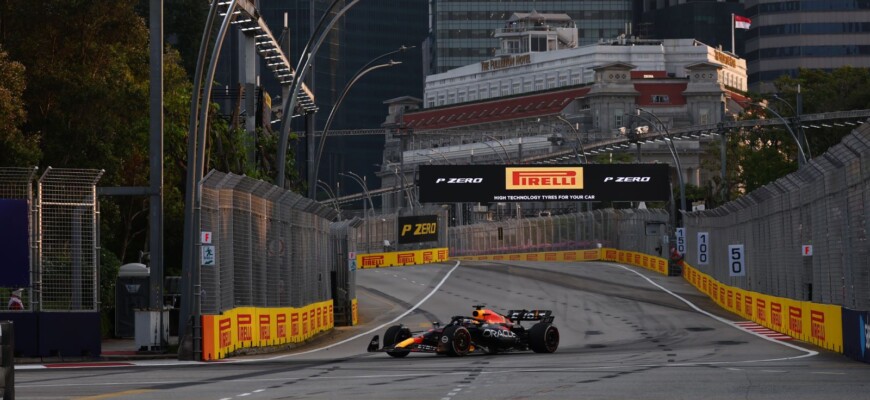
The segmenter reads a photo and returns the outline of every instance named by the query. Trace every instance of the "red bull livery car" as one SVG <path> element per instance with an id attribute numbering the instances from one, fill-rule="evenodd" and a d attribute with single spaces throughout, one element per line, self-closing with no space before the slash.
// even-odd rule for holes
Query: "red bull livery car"
<path id="1" fill-rule="evenodd" d="M 369 352 L 383 351 L 393 357 L 404 357 L 413 352 L 444 354 L 451 356 L 461 356 L 477 352 L 491 354 L 503 352 L 531 350 L 538 353 L 554 353 L 559 345 L 559 330 L 552 324 L 554 319 L 550 310 L 510 310 L 504 316 L 480 305 L 475 305 L 471 317 L 455 316 L 445 325 L 435 322 L 430 330 L 419 332 L 411 332 L 409 328 L 402 325 L 395 325 L 388 328 L 384 334 L 383 347 L 380 347 L 380 338 L 376 335 L 367 347 Z M 524 321 L 537 321 L 528 330 L 520 324 Z"/>

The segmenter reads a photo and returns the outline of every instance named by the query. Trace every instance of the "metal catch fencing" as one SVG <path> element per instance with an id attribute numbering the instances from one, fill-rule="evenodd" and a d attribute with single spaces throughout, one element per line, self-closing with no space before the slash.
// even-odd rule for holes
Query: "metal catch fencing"
<path id="1" fill-rule="evenodd" d="M 662 248 L 667 248 L 667 227 L 670 215 L 664 210 L 654 209 L 606 209 L 579 213 L 498 221 L 451 227 L 449 235 L 449 249 L 451 256 L 461 256 L 587 249 L 601 247 L 612 247 L 658 255 Z"/>
<path id="2" fill-rule="evenodd" d="M 201 230 L 212 234 L 212 247 L 214 262 L 205 259 L 201 268 L 202 295 L 201 302 L 203 314 L 216 314 L 238 307 L 299 307 L 332 298 L 330 291 L 331 270 L 336 265 L 335 252 L 336 242 L 330 239 L 330 221 L 337 215 L 333 209 L 289 191 L 281 189 L 269 183 L 242 176 L 212 171 L 203 179 L 202 195 Z"/>
<path id="3" fill-rule="evenodd" d="M 688 213 L 685 217 L 687 248 L 686 261 L 708 275 L 725 284 L 770 295 L 812 302 L 845 306 L 853 309 L 870 310 L 870 246 L 867 233 L 870 225 L 870 125 L 866 122 L 824 154 L 815 158 L 799 170 L 736 200 L 715 209 Z"/>
<path id="4" fill-rule="evenodd" d="M 0 198 L 27 200 L 29 212 L 28 220 L 30 249 L 30 287 L 25 288 L 21 297 L 25 311 L 95 311 L 99 309 L 99 288 L 98 284 L 99 262 L 99 211 L 96 193 L 96 185 L 102 175 L 103 170 L 54 168 L 48 167 L 39 179 L 34 203 L 33 182 L 37 168 L 0 168 Z M 8 296 L 10 291 L 18 288 L 2 288 L 0 294 Z"/>
<path id="5" fill-rule="evenodd" d="M 444 207 L 429 205 L 412 208 L 402 208 L 392 212 L 367 216 L 354 231 L 350 239 L 350 250 L 361 253 L 373 253 L 424 249 L 447 246 L 448 230 L 442 228 L 448 226 L 448 212 Z M 437 242 L 400 243 L 399 219 L 403 217 L 418 216 L 426 216 L 424 215 L 437 216 Z"/>

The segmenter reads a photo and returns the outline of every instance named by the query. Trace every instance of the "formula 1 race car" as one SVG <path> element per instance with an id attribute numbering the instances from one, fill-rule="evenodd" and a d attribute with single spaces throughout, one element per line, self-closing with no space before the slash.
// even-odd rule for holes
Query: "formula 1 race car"
<path id="1" fill-rule="evenodd" d="M 402 325 L 395 325 L 388 328 L 384 334 L 383 347 L 379 348 L 379 335 L 374 336 L 368 347 L 369 352 L 382 351 L 393 357 L 404 357 L 413 352 L 444 354 L 451 356 L 463 356 L 470 353 L 480 352 L 488 354 L 496 354 L 502 352 L 531 350 L 538 353 L 554 353 L 559 345 L 559 331 L 552 323 L 554 319 L 550 310 L 509 310 L 506 315 L 499 314 L 480 305 L 475 305 L 471 317 L 461 316 L 453 316 L 448 324 L 443 326 L 435 321 L 432 328 L 426 331 L 414 332 Z M 521 325 L 521 321 L 539 321 L 527 329 Z"/>

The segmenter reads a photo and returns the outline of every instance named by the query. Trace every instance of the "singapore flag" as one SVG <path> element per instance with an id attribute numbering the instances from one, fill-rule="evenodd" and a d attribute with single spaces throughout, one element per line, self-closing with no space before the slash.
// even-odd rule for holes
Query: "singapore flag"
<path id="1" fill-rule="evenodd" d="M 736 15 L 734 17 L 735 28 L 742 29 L 750 29 L 751 21 L 749 18 L 744 17 Z"/>

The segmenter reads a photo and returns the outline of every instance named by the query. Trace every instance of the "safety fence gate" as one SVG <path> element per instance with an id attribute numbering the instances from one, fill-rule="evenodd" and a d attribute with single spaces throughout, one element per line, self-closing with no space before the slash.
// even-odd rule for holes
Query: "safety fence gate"
<path id="1" fill-rule="evenodd" d="M 4 255 L 26 254 L 26 261 L 8 262 L 0 279 L 0 295 L 10 299 L 10 307 L 0 313 L 0 318 L 13 321 L 16 334 L 16 354 L 24 356 L 96 356 L 100 354 L 101 327 L 98 277 L 99 267 L 99 210 L 95 186 L 102 175 L 103 170 L 54 168 L 50 167 L 39 177 L 34 194 L 33 181 L 36 175 L 36 168 L 0 168 L 0 203 L 4 204 L 2 218 L 9 224 L 3 233 L 12 235 L 13 239 L 0 241 Z M 26 238 L 21 249 L 15 232 L 22 232 Z M 19 230 L 13 227 L 18 225 L 9 221 L 24 220 L 24 228 Z M 11 310 L 14 296 L 20 300 L 20 308 Z"/>

